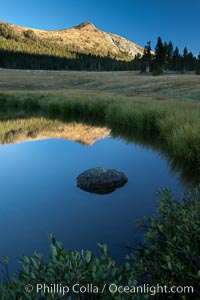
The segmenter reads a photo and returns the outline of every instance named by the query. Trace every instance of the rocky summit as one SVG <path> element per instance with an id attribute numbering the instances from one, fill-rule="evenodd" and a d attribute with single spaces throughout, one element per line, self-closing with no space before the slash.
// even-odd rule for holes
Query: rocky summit
<path id="1" fill-rule="evenodd" d="M 116 34 L 106 32 L 99 29 L 95 27 L 95 25 L 90 22 L 84 22 L 80 24 L 71 28 L 64 29 L 58 30 L 48 30 L 34 29 L 10 24 L 17 35 L 22 37 L 30 34 L 32 31 L 36 37 L 41 40 L 59 44 L 60 46 L 65 46 L 72 51 L 87 54 L 99 55 L 104 57 L 108 56 L 116 59 L 123 60 L 131 60 L 135 58 L 135 55 L 143 55 L 143 48 L 127 39 Z"/>
<path id="2" fill-rule="evenodd" d="M 125 174 L 119 171 L 111 169 L 107 169 L 100 167 L 95 167 L 84 172 L 77 177 L 77 186 L 82 189 L 88 192 L 99 194 L 105 194 L 113 192 L 116 188 L 122 187 L 128 180 L 128 179 Z"/>

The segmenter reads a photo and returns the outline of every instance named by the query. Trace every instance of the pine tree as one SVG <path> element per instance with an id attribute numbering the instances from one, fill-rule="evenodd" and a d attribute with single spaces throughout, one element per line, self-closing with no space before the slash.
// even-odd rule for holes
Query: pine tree
<path id="1" fill-rule="evenodd" d="M 181 69 L 181 56 L 180 56 L 178 47 L 177 46 L 173 52 L 172 60 L 172 64 L 173 70 L 178 71 Z"/>
<path id="2" fill-rule="evenodd" d="M 196 62 L 196 74 L 200 75 L 200 51 Z"/>
<path id="3" fill-rule="evenodd" d="M 173 50 L 173 46 L 172 41 L 169 41 L 168 46 L 167 44 L 166 57 L 167 63 L 166 61 L 167 67 L 167 69 L 173 69 L 172 66 L 172 62 Z"/>
<path id="4" fill-rule="evenodd" d="M 187 69 L 187 61 L 188 51 L 186 46 L 183 51 L 182 62 L 183 66 L 183 70 L 186 71 Z"/>
<path id="5" fill-rule="evenodd" d="M 142 59 L 145 65 L 146 69 L 146 72 L 148 76 L 150 72 L 150 70 L 152 59 L 151 46 L 151 42 L 149 40 L 144 48 L 144 53 Z"/>
<path id="6" fill-rule="evenodd" d="M 155 49 L 155 62 L 158 68 L 159 67 L 163 72 L 164 65 L 166 58 L 166 50 L 163 44 L 161 37 L 158 37 L 157 43 Z"/>

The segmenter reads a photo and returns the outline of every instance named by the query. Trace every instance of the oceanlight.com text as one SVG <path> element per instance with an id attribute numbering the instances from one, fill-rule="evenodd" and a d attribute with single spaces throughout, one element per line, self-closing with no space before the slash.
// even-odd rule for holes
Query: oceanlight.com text
<path id="1" fill-rule="evenodd" d="M 91 283 L 84 285 L 77 283 L 71 286 L 59 284 L 51 284 L 39 283 L 34 286 L 28 283 L 25 287 L 25 292 L 31 294 L 29 293 L 44 294 L 54 294 L 59 296 L 63 296 L 69 294 L 102 294 L 108 292 L 111 294 L 147 294 L 152 296 L 158 294 L 193 294 L 194 290 L 192 286 L 168 286 L 166 285 L 162 286 L 158 284 L 154 285 L 145 284 L 137 286 L 132 286 L 124 285 L 124 286 L 113 283 L 109 284 L 105 284 L 102 286 L 98 286 Z"/>

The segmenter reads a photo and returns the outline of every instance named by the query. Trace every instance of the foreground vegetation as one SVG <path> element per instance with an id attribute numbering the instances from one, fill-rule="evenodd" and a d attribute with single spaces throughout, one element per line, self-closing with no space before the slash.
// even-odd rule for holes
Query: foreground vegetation
<path id="1" fill-rule="evenodd" d="M 107 246 L 104 244 L 98 244 L 101 251 L 101 256 L 95 256 L 90 250 L 85 250 L 81 252 L 75 251 L 65 251 L 64 246 L 50 234 L 50 256 L 47 261 L 42 255 L 36 253 L 31 257 L 23 257 L 20 261 L 22 265 L 21 269 L 18 274 L 10 277 L 8 273 L 8 258 L 4 257 L 4 263 L 5 277 L 0 286 L 0 291 L 1 299 L 60 299 L 63 295 L 56 292 L 51 294 L 44 290 L 36 291 L 37 284 L 45 284 L 50 287 L 53 283 L 70 287 L 70 291 L 62 299 L 71 299 L 73 285 L 77 283 L 81 286 L 86 286 L 91 283 L 100 289 L 98 293 L 89 292 L 76 294 L 76 299 L 134 299 L 170 299 L 183 299 L 183 294 L 188 299 L 199 299 L 200 293 L 200 285 L 199 287 L 200 273 L 200 187 L 183 196 L 179 201 L 175 200 L 170 191 L 166 189 L 159 193 L 159 200 L 158 211 L 154 216 L 140 221 L 140 226 L 145 227 L 144 244 L 139 246 L 137 250 L 132 250 L 130 255 L 126 257 L 126 261 L 121 266 L 117 266 L 115 262 L 109 255 Z M 128 286 L 132 289 L 132 293 L 113 293 L 109 292 L 109 284 L 115 284 L 118 286 Z M 179 293 L 161 293 L 161 289 L 156 291 L 157 284 L 170 288 L 173 286 L 179 287 Z M 152 287 L 148 292 L 136 293 L 137 286 L 141 286 L 145 283 Z M 188 294 L 184 291 L 180 292 L 180 288 L 185 286 L 194 288 Z M 105 283 L 106 287 L 102 297 L 101 292 Z M 29 285 L 27 289 L 24 288 Z"/>

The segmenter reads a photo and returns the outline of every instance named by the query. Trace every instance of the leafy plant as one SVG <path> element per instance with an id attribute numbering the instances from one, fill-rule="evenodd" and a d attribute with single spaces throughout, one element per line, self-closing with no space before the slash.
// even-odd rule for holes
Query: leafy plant
<path id="1" fill-rule="evenodd" d="M 50 235 L 50 257 L 46 261 L 43 256 L 36 253 L 31 257 L 23 257 L 20 262 L 22 267 L 18 274 L 9 278 L 7 269 L 8 263 L 8 257 L 4 258 L 3 264 L 5 268 L 4 279 L 0 286 L 0 293 L 1 299 L 98 299 L 133 299 L 137 300 L 153 298 L 160 299 L 181 299 L 196 299 L 200 294 L 199 284 L 200 272 L 200 187 L 184 195 L 179 201 L 175 200 L 170 190 L 166 189 L 158 193 L 160 199 L 157 214 L 152 217 L 145 219 L 139 223 L 146 231 L 144 238 L 144 244 L 139 246 L 137 251 L 132 251 L 125 261 L 121 266 L 117 266 L 115 262 L 109 255 L 107 246 L 104 244 L 98 244 L 101 254 L 100 256 L 95 256 L 90 250 L 74 251 L 65 251 L 63 244 L 57 241 L 54 236 Z M 109 289 L 109 285 L 126 286 L 131 287 L 136 290 L 138 286 L 145 283 L 154 287 L 159 286 L 191 286 L 195 289 L 193 294 L 160 294 L 154 290 L 154 293 L 145 294 L 140 293 L 136 294 L 128 293 L 111 293 Z M 59 289 L 53 293 L 48 293 L 48 288 L 37 291 L 38 283 L 41 287 L 45 285 L 50 288 L 54 283 L 64 287 L 70 287 L 65 296 Z M 88 290 L 84 293 L 73 293 L 73 286 L 78 283 L 81 286 L 86 286 L 91 283 L 94 287 L 98 287 L 97 291 Z M 102 296 L 101 292 L 104 286 L 106 286 Z"/>
<path id="2" fill-rule="evenodd" d="M 42 255 L 34 253 L 33 257 L 23 257 L 20 262 L 22 265 L 22 269 L 20 270 L 18 275 L 14 275 L 11 280 L 5 280 L 1 285 L 0 291 L 1 299 L 59 299 L 63 296 L 60 292 L 48 293 L 48 290 L 44 291 L 43 288 L 38 294 L 37 289 L 37 284 L 45 285 L 50 287 L 53 283 L 70 287 L 70 291 L 65 295 L 64 299 L 71 299 L 70 297 L 73 293 L 73 286 L 78 283 L 81 286 L 87 287 L 88 283 L 99 288 L 97 293 L 86 292 L 78 294 L 78 299 L 101 299 L 100 295 L 103 287 L 106 283 L 106 288 L 103 294 L 104 299 L 121 299 L 117 296 L 112 296 L 108 289 L 109 284 L 121 284 L 126 285 L 129 279 L 129 284 L 136 285 L 137 283 L 134 277 L 128 272 L 132 266 L 128 263 L 118 268 L 114 262 L 110 257 L 108 253 L 108 247 L 104 244 L 98 244 L 101 252 L 101 256 L 96 258 L 90 250 L 74 251 L 65 251 L 63 246 L 60 242 L 56 241 L 54 237 L 50 234 L 50 257 L 48 261 L 45 261 Z M 31 287 L 31 294 L 26 287 Z M 4 264 L 7 266 L 7 260 Z M 138 297 L 135 299 L 142 299 Z M 129 296 L 127 299 L 131 299 Z"/>
<path id="3" fill-rule="evenodd" d="M 178 201 L 175 200 L 170 190 L 166 189 L 158 193 L 160 200 L 157 214 L 152 217 L 146 217 L 145 220 L 138 222 L 147 231 L 144 236 L 144 240 L 146 244 L 141 245 L 138 250 L 138 254 L 140 258 L 139 265 L 139 270 L 145 270 L 143 279 L 155 285 L 158 281 L 160 285 L 179 286 L 193 286 L 195 293 L 200 295 L 200 218 L 200 187 L 186 194 Z"/>

